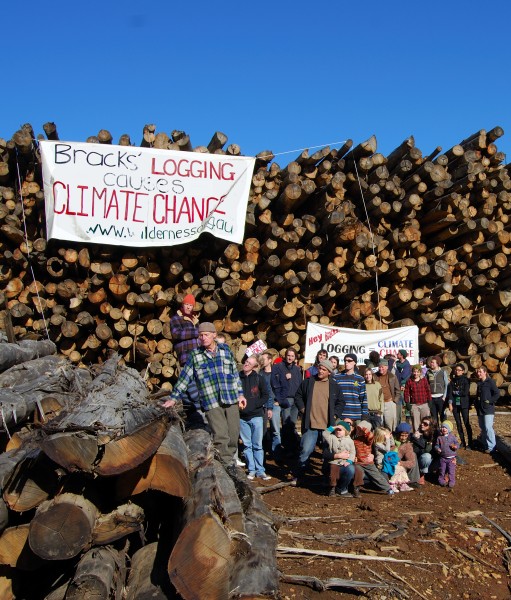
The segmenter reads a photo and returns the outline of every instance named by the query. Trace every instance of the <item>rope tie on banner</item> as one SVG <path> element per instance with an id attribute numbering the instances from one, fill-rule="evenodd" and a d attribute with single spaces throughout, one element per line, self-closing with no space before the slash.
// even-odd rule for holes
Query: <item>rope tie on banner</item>
<path id="1" fill-rule="evenodd" d="M 33 268 L 30 255 L 30 251 L 27 228 L 26 225 L 26 217 L 24 207 L 24 201 L 22 189 L 21 175 L 18 158 L 18 152 L 16 149 L 16 162 L 18 182 L 23 218 L 24 235 L 27 252 L 27 257 L 35 288 L 37 297 L 39 302 L 39 308 L 48 340 L 50 340 L 49 332 L 46 320 L 44 314 L 44 312 Z"/>
<path id="2" fill-rule="evenodd" d="M 373 254 L 377 257 L 378 256 L 376 250 L 374 242 L 374 238 L 368 213 L 365 199 L 361 183 L 356 160 L 354 162 L 355 170 L 358 182 L 363 204 L 369 231 Z M 378 271 L 376 267 L 375 271 L 375 282 L 378 302 L 376 311 L 379 317 L 380 323 L 382 322 L 381 318 L 380 309 L 380 305 L 379 286 Z"/>
<path id="3" fill-rule="evenodd" d="M 277 153 L 272 152 L 273 156 L 279 156 L 292 153 L 299 152 L 303 152 L 304 150 L 308 150 L 318 148 L 323 148 L 327 146 L 333 146 L 342 144 L 346 143 L 346 139 L 342 141 L 332 142 L 319 145 L 311 146 L 306 147 Z"/>

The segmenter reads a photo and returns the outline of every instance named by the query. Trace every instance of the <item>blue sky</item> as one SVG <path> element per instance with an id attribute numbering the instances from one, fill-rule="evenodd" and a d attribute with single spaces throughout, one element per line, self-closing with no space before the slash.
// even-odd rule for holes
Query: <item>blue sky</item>
<path id="1" fill-rule="evenodd" d="M 498 0 L 491 3 L 451 0 L 420 3 L 397 1 L 332 2 L 278 1 L 271 3 L 183 1 L 89 1 L 85 3 L 27 1 L 7 4 L 1 8 L 3 37 L 3 88 L 0 94 L 1 120 L 0 137 L 9 138 L 26 121 L 40 134 L 45 121 L 55 121 L 61 139 L 82 141 L 104 128 L 112 133 L 115 141 L 125 132 L 139 145 L 144 124 L 153 122 L 159 131 L 183 130 L 190 134 L 193 145 L 206 145 L 216 130 L 222 131 L 248 155 L 270 148 L 275 153 L 351 139 L 357 144 L 375 133 L 379 151 L 387 154 L 411 134 L 425 156 L 439 145 L 445 150 L 478 130 L 500 125 L 508 133 L 496 143 L 511 163 L 510 59 L 509 26 L 511 19 L 511 3 Z M 283 164 L 294 158 L 293 154 L 276 159 Z"/>

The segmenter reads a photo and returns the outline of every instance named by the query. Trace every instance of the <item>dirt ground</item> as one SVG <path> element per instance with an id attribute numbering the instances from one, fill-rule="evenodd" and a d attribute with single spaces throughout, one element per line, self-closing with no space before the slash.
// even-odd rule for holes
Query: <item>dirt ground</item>
<path id="1" fill-rule="evenodd" d="M 411 492 L 401 493 L 391 497 L 377 493 L 363 492 L 359 499 L 329 498 L 320 470 L 321 462 L 319 451 L 313 455 L 314 474 L 308 476 L 301 487 L 287 487 L 264 494 L 263 499 L 281 520 L 278 541 L 280 547 L 316 550 L 318 555 L 292 555 L 287 551 L 278 551 L 278 566 L 283 575 L 313 576 L 325 582 L 333 578 L 386 585 L 374 589 L 338 587 L 320 591 L 293 582 L 280 584 L 282 599 L 333 599 L 363 597 L 379 600 L 398 598 L 449 599 L 511 599 L 511 469 L 503 455 L 493 457 L 477 451 L 461 450 L 459 454 L 467 463 L 457 468 L 457 483 L 452 493 L 431 481 Z M 495 416 L 496 433 L 511 446 L 511 413 Z M 281 467 L 268 460 L 267 472 L 276 478 L 270 484 L 291 478 L 292 463 Z M 348 558 L 324 557 L 319 554 L 324 551 L 354 555 Z M 510 535 L 508 540 L 486 517 L 493 521 Z M 479 430 L 474 416 L 474 433 Z"/>

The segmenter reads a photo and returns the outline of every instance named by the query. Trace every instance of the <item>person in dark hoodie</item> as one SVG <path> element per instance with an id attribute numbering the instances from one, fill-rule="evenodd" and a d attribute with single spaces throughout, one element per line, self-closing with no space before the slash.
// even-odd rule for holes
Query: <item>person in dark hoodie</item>
<path id="1" fill-rule="evenodd" d="M 248 479 L 253 480 L 256 476 L 264 480 L 268 480 L 272 478 L 264 472 L 264 452 L 262 444 L 263 436 L 263 408 L 268 401 L 269 396 L 267 383 L 257 371 L 258 363 L 257 357 L 251 356 L 245 360 L 240 376 L 244 396 L 247 402 L 245 407 L 240 411 L 240 433 L 244 448 L 244 453 L 248 470 Z"/>
<path id="2" fill-rule="evenodd" d="M 448 389 L 448 398 L 449 408 L 453 415 L 461 442 L 461 447 L 465 449 L 471 447 L 473 442 L 473 433 L 469 418 L 470 398 L 469 399 L 470 383 L 465 374 L 465 367 L 461 364 L 456 364 L 453 370 L 453 374 Z M 468 447 L 463 428 L 462 420 L 466 430 L 468 441 Z"/>
<path id="3" fill-rule="evenodd" d="M 274 362 L 271 375 L 271 384 L 274 394 L 274 401 L 272 423 L 272 449 L 276 460 L 282 458 L 283 451 L 281 446 L 283 445 L 286 453 L 292 456 L 297 450 L 299 443 L 298 435 L 296 431 L 296 423 L 298 415 L 298 411 L 294 400 L 295 394 L 302 380 L 302 374 L 300 368 L 296 363 L 296 351 L 292 348 L 288 348 L 285 353 L 284 361 L 278 363 Z M 282 420 L 282 434 L 280 434 L 280 424 Z"/>

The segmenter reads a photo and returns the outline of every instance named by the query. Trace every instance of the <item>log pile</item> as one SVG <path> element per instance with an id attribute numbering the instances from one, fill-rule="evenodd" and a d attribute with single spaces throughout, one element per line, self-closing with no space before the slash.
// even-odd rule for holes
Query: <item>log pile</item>
<path id="1" fill-rule="evenodd" d="M 0 374 L 1 405 L 12 391 L 17 403 L 25 400 L 26 414 L 7 429 L 7 419 L 3 423 L 6 435 L 0 435 L 6 449 L 0 456 L 0 554 L 2 598 L 62 599 L 91 597 L 100 598 L 174 598 L 176 588 L 184 600 L 277 597 L 279 576 L 276 567 L 276 528 L 271 514 L 240 470 L 229 475 L 215 458 L 210 434 L 202 428 L 183 434 L 182 422 L 175 410 L 163 410 L 136 371 L 121 364 L 116 354 L 92 372 L 74 367 L 63 357 L 45 356 L 29 360 Z M 26 400 L 38 395 L 38 405 L 45 407 L 51 398 L 52 412 L 42 411 Z M 33 349 L 48 350 L 48 341 L 31 342 Z M 0 357 L 13 351 L 10 344 L 0 344 Z M 24 374 L 27 386 L 21 390 L 20 373 Z"/>
<path id="2" fill-rule="evenodd" d="M 126 362 L 146 372 L 149 385 L 169 387 L 177 371 L 168 321 L 185 293 L 195 294 L 202 316 L 244 346 L 258 338 L 280 351 L 289 345 L 302 350 L 307 320 L 332 325 L 373 329 L 409 324 L 419 325 L 421 354 L 440 353 L 447 365 L 464 360 L 470 373 L 481 364 L 486 365 L 504 395 L 511 393 L 508 355 L 511 339 L 511 272 L 507 265 L 511 247 L 511 180 L 504 154 L 496 148 L 503 129 L 480 130 L 443 153 L 439 146 L 425 156 L 410 136 L 386 157 L 378 152 L 375 136 L 355 146 L 350 139 L 339 149 L 324 148 L 314 153 L 305 150 L 286 166 L 280 166 L 269 150 L 258 154 L 247 208 L 245 238 L 243 244 L 229 244 L 205 234 L 192 244 L 133 252 L 119 247 L 81 246 L 45 239 L 43 200 L 37 142 L 31 126 L 25 125 L 8 141 L 0 140 L 0 299 L 5 301 L 4 328 L 12 321 L 12 333 L 18 338 L 47 335 L 74 364 L 85 365 L 104 360 L 110 350 L 118 351 Z M 154 125 L 145 126 L 141 146 L 240 155 L 239 145 L 227 145 L 227 136 L 217 131 L 207 145 L 194 147 L 185 132 L 157 133 Z M 87 141 L 112 143 L 112 136 L 104 129 Z M 59 139 L 54 123 L 43 126 L 48 139 Z M 121 136 L 120 145 L 131 145 L 130 136 Z M 21 191 L 17 187 L 18 168 L 22 179 Z"/>

